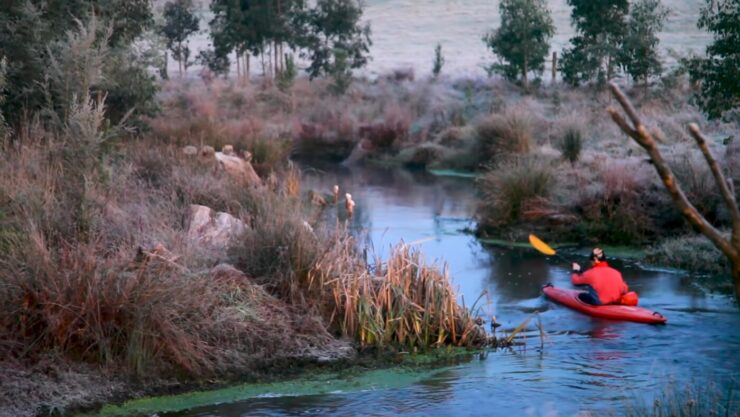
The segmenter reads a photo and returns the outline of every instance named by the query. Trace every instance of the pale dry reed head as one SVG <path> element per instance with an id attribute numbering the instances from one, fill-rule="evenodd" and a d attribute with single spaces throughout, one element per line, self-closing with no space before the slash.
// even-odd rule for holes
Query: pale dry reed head
<path id="1" fill-rule="evenodd" d="M 345 207 L 350 217 L 353 215 L 354 208 L 356 204 L 352 199 L 352 197 L 350 193 L 346 193 L 345 196 Z"/>

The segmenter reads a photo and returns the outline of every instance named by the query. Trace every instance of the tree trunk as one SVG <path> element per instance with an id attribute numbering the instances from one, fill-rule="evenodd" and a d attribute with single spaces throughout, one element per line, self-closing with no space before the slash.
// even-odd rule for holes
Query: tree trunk
<path id="1" fill-rule="evenodd" d="M 274 64 L 275 72 L 274 70 L 274 75 L 276 78 L 279 72 L 280 72 L 279 61 L 278 49 L 277 42 L 274 42 L 273 45 Z"/>
<path id="2" fill-rule="evenodd" d="M 522 75 L 523 82 L 523 86 L 526 90 L 528 87 L 528 79 L 527 75 L 528 71 L 528 61 L 526 57 L 525 57 L 523 62 Z"/>
<path id="3" fill-rule="evenodd" d="M 245 57 L 245 71 L 247 83 L 251 82 L 250 81 L 250 55 L 248 52 Z"/>
<path id="4" fill-rule="evenodd" d="M 556 81 L 557 71 L 557 52 L 553 52 L 552 55 L 552 75 L 551 77 L 553 85 Z"/>
<path id="5" fill-rule="evenodd" d="M 178 67 L 179 77 L 181 78 L 183 77 L 182 62 L 182 44 L 180 41 L 178 44 L 178 50 L 180 51 L 178 61 Z"/>
<path id="6" fill-rule="evenodd" d="M 235 61 L 236 59 L 237 75 L 237 84 L 241 82 L 241 76 L 240 59 L 240 55 L 238 51 L 235 52 L 236 56 Z"/>

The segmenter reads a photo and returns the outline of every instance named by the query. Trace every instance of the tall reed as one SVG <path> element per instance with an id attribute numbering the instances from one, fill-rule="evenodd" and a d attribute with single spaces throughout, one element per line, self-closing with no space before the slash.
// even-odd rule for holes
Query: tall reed
<path id="1" fill-rule="evenodd" d="M 359 262 L 353 252 L 351 238 L 339 243 L 320 260 L 310 274 L 311 286 L 323 289 L 333 302 L 333 310 L 330 315 L 332 324 L 337 325 L 343 334 L 353 337 L 364 347 L 402 346 L 410 348 L 421 348 L 444 345 L 469 346 L 485 343 L 485 332 L 475 324 L 471 311 L 458 304 L 456 295 L 451 285 L 446 267 L 425 264 L 419 251 L 401 243 L 392 250 L 386 262 L 377 261 L 370 269 Z"/>

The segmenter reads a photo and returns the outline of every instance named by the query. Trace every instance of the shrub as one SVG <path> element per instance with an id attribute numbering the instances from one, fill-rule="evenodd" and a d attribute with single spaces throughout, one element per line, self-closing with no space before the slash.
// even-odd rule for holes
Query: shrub
<path id="1" fill-rule="evenodd" d="M 647 166 L 636 160 L 607 161 L 594 168 L 598 177 L 589 186 L 581 188 L 574 204 L 575 209 L 586 222 L 587 229 L 584 237 L 611 244 L 638 244 L 655 232 L 654 217 L 650 207 L 661 207 L 663 204 L 654 204 L 661 196 L 651 190 L 653 183 Z"/>
<path id="2" fill-rule="evenodd" d="M 525 154 L 529 152 L 533 145 L 533 120 L 528 114 L 521 110 L 514 110 L 499 114 L 491 115 L 477 125 L 477 132 L 482 151 L 482 162 L 497 162 L 510 155 Z"/>
<path id="3" fill-rule="evenodd" d="M 267 287 L 270 291 L 283 297 L 297 296 L 299 290 L 304 289 L 308 273 L 320 255 L 322 248 L 321 242 L 315 233 L 307 227 L 303 220 L 305 217 L 299 200 L 281 198 L 278 194 L 260 191 L 260 197 L 253 200 L 254 205 L 247 210 L 252 218 L 251 227 L 238 242 L 229 250 L 229 256 L 237 267 L 248 275 Z"/>
<path id="4" fill-rule="evenodd" d="M 479 219 L 484 225 L 496 227 L 503 226 L 519 222 L 530 204 L 537 204 L 547 197 L 554 183 L 553 171 L 547 162 L 539 158 L 527 157 L 517 157 L 503 162 L 484 174 L 480 179 L 478 184 L 482 194 L 482 200 L 479 209 Z"/>
<path id="5" fill-rule="evenodd" d="M 699 235 L 686 235 L 677 237 L 665 239 L 649 248 L 646 253 L 645 261 L 650 264 L 659 265 L 665 265 L 694 272 L 703 272 L 715 274 L 729 274 L 730 267 L 726 257 L 706 237 Z"/>
<path id="6" fill-rule="evenodd" d="M 276 83 L 280 91 L 284 92 L 288 92 L 292 87 L 295 81 L 297 74 L 297 67 L 295 63 L 292 55 L 285 55 L 285 68 L 278 73 Z"/>
<path id="7" fill-rule="evenodd" d="M 582 147 L 582 132 L 576 128 L 567 128 L 562 138 L 558 143 L 558 146 L 564 158 L 570 162 L 574 166 L 579 159 Z"/>

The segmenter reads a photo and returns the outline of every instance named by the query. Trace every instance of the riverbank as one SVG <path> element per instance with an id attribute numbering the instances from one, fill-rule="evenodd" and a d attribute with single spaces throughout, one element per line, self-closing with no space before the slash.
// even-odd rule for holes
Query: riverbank
<path id="1" fill-rule="evenodd" d="M 419 252 L 400 244 L 387 259 L 368 265 L 344 224 L 352 215 L 351 208 L 319 192 L 301 189 L 301 173 L 285 160 L 273 162 L 268 175 L 257 175 L 249 160 L 226 147 L 219 153 L 206 146 L 194 152 L 145 138 L 123 138 L 102 144 L 98 112 L 75 123 L 93 123 L 76 131 L 34 131 L 34 136 L 8 146 L 0 162 L 2 207 L 0 313 L 0 326 L 3 379 L 0 389 L 1 413 L 15 416 L 54 413 L 146 393 L 200 386 L 312 363 L 344 360 L 360 349 L 423 349 L 433 346 L 482 346 L 490 342 L 471 311 L 458 304 L 445 269 L 424 262 Z"/>
<path id="2" fill-rule="evenodd" d="M 153 136 L 177 145 L 205 144 L 219 149 L 225 142 L 252 153 L 255 167 L 290 156 L 295 159 L 324 160 L 346 164 L 364 163 L 424 169 L 434 172 L 465 172 L 477 175 L 483 200 L 477 217 L 479 236 L 516 240 L 518 225 L 564 240 L 617 245 L 643 245 L 693 233 L 676 210 L 641 148 L 626 138 L 605 112 L 613 100 L 607 91 L 591 87 L 574 88 L 559 84 L 542 86 L 528 92 L 502 79 L 464 78 L 414 79 L 414 75 L 401 71 L 373 80 L 355 80 L 347 95 L 335 96 L 323 80 L 297 79 L 291 89 L 282 91 L 267 80 L 241 85 L 222 80 L 166 83 L 163 95 L 163 115 L 151 121 Z M 679 70 L 656 81 L 649 89 L 629 88 L 629 95 L 658 140 L 686 193 L 705 218 L 723 228 L 729 221 L 709 170 L 687 131 L 688 123 L 698 123 L 723 166 L 733 173 L 740 172 L 735 134 L 740 128 L 737 121 L 708 120 L 690 101 L 694 88 Z"/>

